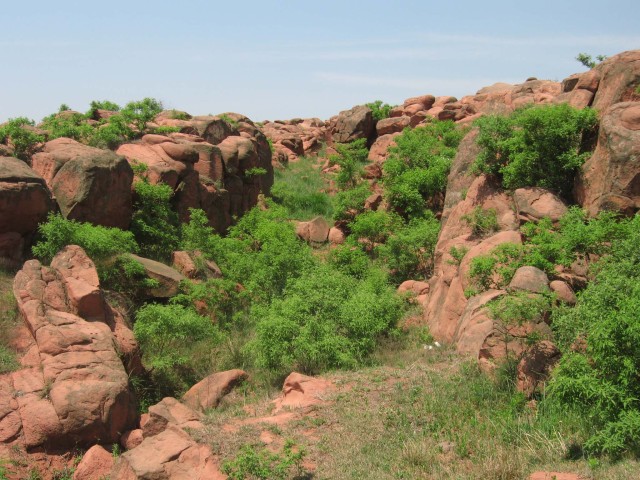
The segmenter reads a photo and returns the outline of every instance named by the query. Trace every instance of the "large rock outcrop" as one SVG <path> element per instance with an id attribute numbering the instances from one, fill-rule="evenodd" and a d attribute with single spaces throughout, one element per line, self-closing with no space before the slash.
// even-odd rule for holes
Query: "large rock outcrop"
<path id="1" fill-rule="evenodd" d="M 66 218 L 111 227 L 127 229 L 131 221 L 132 207 L 131 186 L 134 172 L 124 158 L 110 151 L 87 146 L 67 138 L 59 138 L 45 143 L 43 152 L 35 154 L 32 159 L 33 169 L 44 177 L 55 197 L 61 212 Z"/>
<path id="2" fill-rule="evenodd" d="M 118 354 L 121 342 L 106 322 L 110 322 L 115 328 L 112 309 L 105 301 L 100 290 L 95 266 L 80 247 L 68 246 L 55 257 L 50 268 L 35 260 L 27 261 L 14 279 L 14 293 L 28 332 L 21 363 L 23 368 L 0 377 L 0 442 L 18 444 L 28 448 L 40 446 L 88 446 L 98 443 L 117 442 L 122 432 L 130 429 L 137 415 L 133 396 L 128 388 L 128 375 Z"/>
<path id="3" fill-rule="evenodd" d="M 341 112 L 331 122 L 331 127 L 333 134 L 333 141 L 340 143 L 348 143 L 360 139 L 372 140 L 375 135 L 375 123 L 373 118 L 371 108 L 361 105 Z"/>
<path id="4" fill-rule="evenodd" d="M 50 192 L 43 178 L 27 166 L 25 162 L 13 157 L 0 157 L 0 257 L 14 261 L 20 260 L 24 246 L 24 237 L 30 237 L 37 229 L 38 224 L 46 220 L 47 214 L 54 207 Z"/>

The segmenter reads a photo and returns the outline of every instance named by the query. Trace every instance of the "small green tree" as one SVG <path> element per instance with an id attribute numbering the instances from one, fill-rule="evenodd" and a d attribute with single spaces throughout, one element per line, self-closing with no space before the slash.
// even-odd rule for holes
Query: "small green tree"
<path id="1" fill-rule="evenodd" d="M 376 101 L 364 104 L 371 109 L 373 117 L 375 122 L 385 119 L 389 117 L 391 111 L 394 107 L 380 100 L 376 100 Z"/>
<path id="2" fill-rule="evenodd" d="M 579 53 L 575 59 L 579 62 L 586 67 L 591 69 L 595 67 L 598 63 L 603 61 L 608 57 L 605 55 L 597 55 L 596 58 L 597 61 L 593 60 L 592 56 L 585 53 Z"/>
<path id="3" fill-rule="evenodd" d="M 0 127 L 0 143 L 6 143 L 10 142 L 14 149 L 14 156 L 23 160 L 27 160 L 34 152 L 34 148 L 37 144 L 46 141 L 42 135 L 38 134 L 33 131 L 34 121 L 24 117 L 19 117 L 11 119 Z"/>

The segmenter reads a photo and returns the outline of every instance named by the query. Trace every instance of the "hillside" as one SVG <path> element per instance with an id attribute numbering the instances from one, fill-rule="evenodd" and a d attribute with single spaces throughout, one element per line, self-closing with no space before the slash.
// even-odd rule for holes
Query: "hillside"
<path id="1" fill-rule="evenodd" d="M 530 78 L 520 85 L 494 84 L 462 98 L 421 95 L 394 107 L 378 101 L 348 109 L 325 121 L 315 118 L 257 122 L 237 113 L 200 116 L 164 108 L 151 97 L 122 106 L 107 101 L 93 102 L 85 114 L 64 106 L 38 124 L 23 117 L 0 124 L 0 313 L 4 327 L 0 349 L 0 479 L 43 479 L 388 478 L 607 479 L 635 477 L 640 449 L 639 317 L 640 295 L 640 51 L 626 51 L 603 61 L 592 69 L 559 82 Z"/>

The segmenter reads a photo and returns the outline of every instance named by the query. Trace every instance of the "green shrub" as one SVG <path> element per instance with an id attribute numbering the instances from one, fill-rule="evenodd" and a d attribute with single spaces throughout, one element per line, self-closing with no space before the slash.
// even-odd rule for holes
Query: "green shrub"
<path id="1" fill-rule="evenodd" d="M 181 128 L 176 126 L 159 126 L 154 128 L 153 132 L 154 134 L 163 135 L 167 135 L 167 134 L 180 132 Z"/>
<path id="2" fill-rule="evenodd" d="M 126 104 L 125 107 L 120 110 L 120 116 L 129 124 L 133 125 L 138 134 L 142 134 L 146 128 L 147 123 L 154 119 L 163 109 L 161 102 L 155 99 L 147 97 L 140 101 L 133 101 Z"/>
<path id="3" fill-rule="evenodd" d="M 584 445 L 588 453 L 604 453 L 612 455 L 619 455 L 626 451 L 640 454 L 640 443 L 637 432 L 640 427 L 640 378 L 637 373 L 640 369 L 640 323 L 637 316 L 640 306 L 640 215 L 621 223 L 621 232 L 608 248 L 609 254 L 603 257 L 594 270 L 595 277 L 578 298 L 578 302 L 574 308 L 565 307 L 554 312 L 552 324 L 560 347 L 564 354 L 547 389 L 547 401 L 585 415 L 594 432 Z M 582 344 L 585 348 L 572 348 L 576 344 Z"/>
<path id="4" fill-rule="evenodd" d="M 366 146 L 366 139 L 359 139 L 350 143 L 342 144 L 336 144 L 335 147 L 338 153 L 330 156 L 329 159 L 332 164 L 340 165 L 340 169 L 337 174 L 336 178 L 336 182 L 340 188 L 347 189 L 355 187 L 359 181 L 363 165 L 367 160 L 368 154 L 368 150 Z"/>
<path id="5" fill-rule="evenodd" d="M 68 113 L 63 115 L 55 114 L 45 118 L 40 126 L 49 132 L 49 139 L 64 137 L 73 139 L 83 143 L 89 143 L 95 133 L 95 129 L 86 122 L 86 118 L 83 114 L 77 113 L 70 114 Z"/>
<path id="6" fill-rule="evenodd" d="M 376 211 L 368 211 L 357 215 L 353 221 L 349 223 L 349 227 L 353 236 L 358 240 L 363 239 L 371 246 L 377 243 L 382 243 L 386 241 L 390 234 L 398 229 L 402 223 L 402 220 L 396 213 L 380 210 Z"/>
<path id="7" fill-rule="evenodd" d="M 221 470 L 231 480 L 258 479 L 263 480 L 283 480 L 296 477 L 303 471 L 302 462 L 306 452 L 301 448 L 297 448 L 291 440 L 286 440 L 281 453 L 275 453 L 264 447 L 259 448 L 246 444 L 242 446 L 239 453 L 234 459 L 223 462 Z"/>
<path id="8" fill-rule="evenodd" d="M 537 186 L 550 189 L 568 197 L 571 191 L 575 174 L 591 153 L 582 151 L 583 142 L 588 136 L 593 135 L 597 124 L 597 113 L 591 109 L 578 110 L 566 104 L 553 105 L 531 106 L 517 110 L 508 117 L 496 116 L 486 116 L 475 121 L 479 127 L 477 142 L 482 149 L 475 163 L 475 167 L 478 171 L 495 175 L 501 180 L 504 187 L 510 189 L 531 186 Z"/>
<path id="9" fill-rule="evenodd" d="M 593 60 L 592 56 L 585 53 L 579 53 L 575 59 L 580 63 L 586 67 L 591 69 L 595 67 L 598 63 L 603 61 L 608 57 L 605 55 L 597 55 L 595 60 Z"/>
<path id="10" fill-rule="evenodd" d="M 511 327 L 518 326 L 531 322 L 538 323 L 543 320 L 543 316 L 549 312 L 551 308 L 551 295 L 533 295 L 528 292 L 514 292 L 509 294 L 503 295 L 492 301 L 487 306 L 488 310 L 492 318 L 500 322 L 503 334 L 508 337 L 514 336 Z M 535 340 L 535 336 L 528 339 Z"/>
<path id="11" fill-rule="evenodd" d="M 140 246 L 141 255 L 159 260 L 166 260 L 170 258 L 172 252 L 176 250 L 179 242 L 179 226 L 178 218 L 170 203 L 174 192 L 171 187 L 165 184 L 154 185 L 144 181 L 139 181 L 134 184 L 134 211 L 130 229 Z"/>
<path id="12" fill-rule="evenodd" d="M 374 121 L 377 122 L 384 119 L 389 118 L 391 110 L 395 107 L 391 105 L 384 103 L 380 100 L 376 100 L 376 101 L 364 104 L 371 109 Z"/>
<path id="13" fill-rule="evenodd" d="M 451 263 L 459 266 L 463 259 L 470 249 L 464 245 L 459 247 L 453 246 L 450 248 L 449 253 L 453 260 L 450 260 L 450 264 Z"/>
<path id="14" fill-rule="evenodd" d="M 366 200 L 370 195 L 369 185 L 366 183 L 362 183 L 351 189 L 339 191 L 334 198 L 334 220 L 351 220 L 359 213 L 364 211 L 364 205 Z"/>
<path id="15" fill-rule="evenodd" d="M 95 110 L 102 110 L 118 112 L 122 108 L 117 104 L 107 100 L 103 101 L 93 101 L 90 103 L 90 107 L 86 114 L 87 117 L 92 118 L 95 114 Z"/>
<path id="16" fill-rule="evenodd" d="M 62 215 L 50 213 L 46 222 L 40 225 L 38 230 L 40 239 L 32 248 L 33 254 L 44 262 L 48 264 L 55 255 L 63 248 L 68 245 L 78 245 L 84 249 L 88 256 L 97 262 L 108 259 L 123 252 L 138 252 L 138 246 L 132 233 L 115 228 L 104 227 L 65 219 Z"/>
<path id="17" fill-rule="evenodd" d="M 180 249 L 189 251 L 196 250 L 207 252 L 209 249 L 209 244 L 212 237 L 215 233 L 214 229 L 209 226 L 209 221 L 205 212 L 200 209 L 189 209 L 190 215 L 189 222 L 182 225 L 180 244 Z"/>
<path id="18" fill-rule="evenodd" d="M 492 208 L 488 209 L 484 209 L 480 206 L 476 206 L 471 213 L 462 216 L 461 219 L 471 227 L 473 236 L 485 236 L 491 233 L 499 230 L 499 225 L 497 219 L 497 215 L 496 210 Z"/>
<path id="19" fill-rule="evenodd" d="M 204 342 L 211 348 L 222 341 L 223 337 L 217 327 L 213 325 L 210 319 L 199 315 L 194 311 L 177 304 L 162 305 L 158 304 L 147 304 L 140 308 L 137 313 L 133 329 L 136 338 L 144 355 L 143 360 L 146 368 L 151 370 L 155 377 L 171 383 L 173 388 L 178 391 L 187 387 L 190 383 L 198 380 L 191 374 L 190 365 L 193 361 L 193 351 L 199 343 Z"/>
<path id="20" fill-rule="evenodd" d="M 10 348 L 4 345 L 0 344 L 0 374 L 3 374 L 17 370 L 21 367 L 18 361 L 16 356 L 16 352 L 11 350 Z"/>
<path id="21" fill-rule="evenodd" d="M 404 215 L 409 217 L 420 216 L 427 207 L 437 207 L 441 204 L 451 163 L 460 141 L 464 135 L 464 130 L 458 129 L 452 121 L 434 121 L 425 126 L 406 130 L 399 136 L 395 138 L 396 146 L 389 150 L 390 154 L 383 167 L 384 173 L 383 178 L 386 194 L 392 206 Z"/>
<path id="22" fill-rule="evenodd" d="M 390 270 L 392 279 L 396 284 L 410 278 L 426 279 L 431 275 L 433 266 L 433 256 L 440 229 L 440 223 L 430 211 L 426 211 L 423 218 L 415 218 L 410 220 L 408 224 L 397 229 L 390 235 L 385 244 L 379 246 L 375 249 L 379 257 Z"/>
<path id="23" fill-rule="evenodd" d="M 360 279 L 366 277 L 371 267 L 371 262 L 368 256 L 359 246 L 350 243 L 346 243 L 332 249 L 329 254 L 328 260 L 331 265 L 344 274 Z"/>
<path id="24" fill-rule="evenodd" d="M 45 138 L 41 135 L 37 134 L 29 128 L 34 126 L 34 121 L 24 117 L 10 119 L 4 125 L 0 126 L 0 143 L 6 143 L 10 141 L 14 148 L 14 155 L 19 159 L 27 160 L 34 151 L 34 147 L 39 143 L 44 142 Z"/>
<path id="25" fill-rule="evenodd" d="M 126 294 L 129 298 L 135 302 L 139 302 L 147 296 L 147 291 L 159 287 L 159 282 L 147 276 L 147 272 L 143 265 L 128 254 L 124 253 L 117 256 L 104 262 L 99 262 L 96 264 L 102 286 L 105 288 Z"/>
<path id="26" fill-rule="evenodd" d="M 255 308 L 252 314 L 256 320 L 256 338 L 252 345 L 259 366 L 281 373 L 294 370 L 312 373 L 332 368 L 353 367 L 362 363 L 373 350 L 379 338 L 394 328 L 402 313 L 402 301 L 380 275 L 374 275 L 360 281 L 325 266 L 321 266 L 309 271 L 288 285 L 282 297 L 274 300 L 269 306 Z"/>
<path id="27" fill-rule="evenodd" d="M 305 157 L 301 157 L 298 162 L 290 164 L 285 168 L 275 170 L 275 181 L 271 190 L 271 194 L 275 202 L 287 208 L 292 219 L 306 220 L 319 215 L 329 218 L 332 214 L 333 208 L 331 200 L 325 191 L 328 186 L 326 181 L 313 161 Z"/>

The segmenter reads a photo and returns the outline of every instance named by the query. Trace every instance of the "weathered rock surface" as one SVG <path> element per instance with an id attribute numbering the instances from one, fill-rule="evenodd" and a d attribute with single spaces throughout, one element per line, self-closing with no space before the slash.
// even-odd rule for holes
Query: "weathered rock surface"
<path id="1" fill-rule="evenodd" d="M 53 204 L 50 193 L 44 179 L 24 162 L 14 157 L 0 157 L 0 234 L 14 232 L 21 236 L 35 232 L 38 224 L 46 219 L 47 214 L 52 208 Z"/>
<path id="2" fill-rule="evenodd" d="M 538 390 L 542 388 L 544 383 L 549 377 L 551 371 L 560 358 L 561 354 L 558 348 L 551 342 L 546 340 L 537 343 L 525 352 L 518 365 L 517 370 L 517 390 L 523 393 L 530 398 Z"/>
<path id="3" fill-rule="evenodd" d="M 132 209 L 131 187 L 133 178 L 133 171 L 126 160 L 110 151 L 86 146 L 68 138 L 58 138 L 45 144 L 43 152 L 35 154 L 32 159 L 33 169 L 44 177 L 52 191 L 62 213 L 66 218 L 111 227 L 127 229 L 131 221 Z"/>
<path id="4" fill-rule="evenodd" d="M 581 205 L 593 216 L 602 209 L 617 211 L 630 215 L 640 209 L 640 102 L 624 102 L 613 105 L 605 111 L 601 120 L 597 146 L 593 154 L 584 164 L 576 186 L 576 196 Z"/>
<path id="5" fill-rule="evenodd" d="M 26 345 L 21 370 L 2 376 L 0 382 L 0 405 L 4 405 L 0 420 L 1 441 L 20 444 L 27 448 L 39 446 L 57 446 L 92 445 L 98 442 L 111 443 L 118 441 L 120 434 L 131 427 L 136 416 L 134 399 L 128 388 L 128 376 L 116 350 L 114 334 L 104 321 L 111 309 L 103 299 L 98 288 L 95 267 L 83 250 L 76 246 L 68 246 L 55 257 L 51 267 L 45 267 L 35 260 L 27 261 L 14 279 L 14 292 L 20 312 L 31 336 L 31 342 Z"/>
<path id="6" fill-rule="evenodd" d="M 307 242 L 316 243 L 323 243 L 327 241 L 330 228 L 327 222 L 321 217 L 316 217 L 308 222 L 299 222 L 296 228 L 296 232 L 299 237 Z"/>
<path id="7" fill-rule="evenodd" d="M 95 445 L 87 451 L 78 465 L 73 476 L 73 480 L 100 480 L 108 477 L 113 467 L 114 461 L 113 454 L 100 445 Z"/>
<path id="8" fill-rule="evenodd" d="M 274 401 L 276 413 L 286 407 L 291 408 L 305 408 L 322 402 L 322 397 L 335 390 L 335 386 L 328 380 L 317 377 L 310 377 L 293 371 L 285 380 L 282 392 L 282 397 Z"/>
<path id="9" fill-rule="evenodd" d="M 172 264 L 175 269 L 187 278 L 192 279 L 205 280 L 211 278 L 222 278 L 222 272 L 215 262 L 206 259 L 200 251 L 177 251 L 172 253 Z"/>
<path id="10" fill-rule="evenodd" d="M 346 143 L 361 139 L 371 140 L 375 134 L 375 125 L 371 110 L 365 106 L 356 106 L 351 109 L 340 112 L 336 119 L 332 123 L 333 141 L 340 143 Z"/>
<path id="11" fill-rule="evenodd" d="M 557 196 L 548 190 L 536 187 L 516 189 L 513 193 L 513 199 L 518 212 L 518 215 L 521 222 L 532 221 L 536 221 L 546 217 L 556 222 L 567 212 L 567 208 L 563 201 Z"/>
<path id="12" fill-rule="evenodd" d="M 213 408 L 216 408 L 224 396 L 228 394 L 235 386 L 241 383 L 248 378 L 247 372 L 237 369 L 215 373 L 207 377 L 189 389 L 182 399 L 183 403 L 196 410 L 202 411 Z"/>
<path id="13" fill-rule="evenodd" d="M 512 279 L 507 288 L 508 291 L 521 291 L 533 293 L 543 293 L 549 291 L 549 281 L 545 272 L 533 266 L 523 266 L 517 269 Z"/>
<path id="14" fill-rule="evenodd" d="M 148 290 L 148 294 L 155 298 L 169 298 L 176 295 L 179 290 L 179 283 L 187 278 L 173 268 L 157 261 L 131 254 L 132 258 L 143 266 L 148 277 L 155 280 L 160 284 L 156 287 Z"/>

